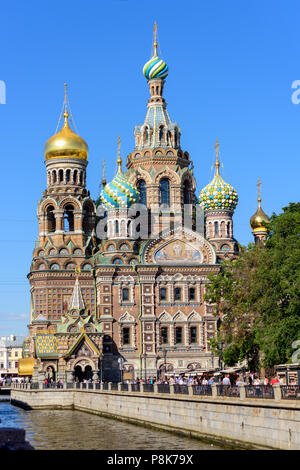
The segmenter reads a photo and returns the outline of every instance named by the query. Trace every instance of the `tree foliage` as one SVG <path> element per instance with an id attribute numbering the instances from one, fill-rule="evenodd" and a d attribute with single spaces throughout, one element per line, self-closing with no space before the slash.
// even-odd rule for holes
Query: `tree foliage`
<path id="1" fill-rule="evenodd" d="M 264 246 L 256 246 L 252 244 L 246 248 L 242 248 L 239 258 L 234 261 L 225 261 L 222 265 L 220 272 L 215 276 L 210 277 L 211 283 L 207 289 L 206 300 L 217 305 L 217 312 L 222 318 L 219 334 L 218 341 L 223 344 L 223 360 L 228 365 L 232 365 L 245 358 L 253 371 L 260 365 L 271 367 L 276 364 L 288 362 L 294 351 L 292 345 L 294 340 L 300 339 L 300 203 L 290 203 L 280 215 L 273 214 L 270 220 L 267 239 Z"/>

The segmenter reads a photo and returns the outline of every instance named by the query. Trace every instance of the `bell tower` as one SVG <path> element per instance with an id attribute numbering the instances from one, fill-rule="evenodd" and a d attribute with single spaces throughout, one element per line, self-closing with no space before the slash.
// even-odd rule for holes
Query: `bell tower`
<path id="1" fill-rule="evenodd" d="M 37 215 L 39 226 L 39 232 L 34 251 L 29 278 L 32 290 L 31 315 L 32 321 L 40 315 L 48 319 L 58 320 L 60 316 L 67 307 L 68 298 L 62 294 L 69 292 L 67 288 L 63 290 L 63 285 L 74 282 L 75 267 L 81 269 L 81 278 L 91 277 L 92 261 L 92 255 L 96 245 L 95 232 L 95 205 L 86 186 L 86 171 L 88 155 L 88 147 L 85 141 L 71 129 L 72 119 L 67 93 L 66 83 L 63 110 L 63 122 L 60 130 L 47 140 L 44 149 L 45 163 L 47 174 L 47 186 L 42 197 L 38 202 Z M 60 297 L 53 296 L 52 292 L 53 288 L 52 284 L 57 286 L 54 293 L 60 292 Z M 40 292 L 39 285 L 42 277 L 44 288 Z M 95 306 L 90 305 L 93 311 Z M 60 124 L 60 117 L 57 129 Z"/>
<path id="2" fill-rule="evenodd" d="M 156 22 L 154 26 L 153 57 L 143 66 L 143 74 L 147 80 L 150 93 L 150 97 L 147 104 L 147 111 L 144 123 L 140 126 L 136 126 L 134 131 L 135 141 L 135 150 L 127 157 L 128 178 L 137 188 L 140 194 L 140 202 L 151 212 L 154 223 L 152 234 L 172 227 L 181 222 L 184 205 L 189 206 L 190 213 L 195 200 L 195 181 L 189 154 L 181 149 L 180 140 L 181 132 L 177 123 L 171 121 L 167 109 L 167 104 L 163 96 L 165 81 L 168 75 L 168 65 L 157 55 L 157 27 Z"/>

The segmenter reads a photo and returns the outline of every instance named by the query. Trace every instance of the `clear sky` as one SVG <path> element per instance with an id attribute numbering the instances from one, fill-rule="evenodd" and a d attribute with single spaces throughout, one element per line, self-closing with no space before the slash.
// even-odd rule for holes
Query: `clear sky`
<path id="1" fill-rule="evenodd" d="M 224 167 L 221 172 L 225 180 L 234 186 L 239 194 L 239 203 L 234 216 L 234 235 L 243 245 L 252 241 L 249 219 L 256 209 L 256 185 L 258 176 L 262 182 L 262 207 L 269 215 L 292 202 L 299 202 L 299 162 L 300 106 L 292 103 L 292 82 L 300 78 L 300 53 L 299 2 L 220 0 L 208 1 L 146 0 L 69 1 L 15 1 L 1 5 L 0 42 L 1 46 L 0 79 L 6 83 L 6 104 L 0 104 L 1 212 L 0 335 L 26 334 L 29 320 L 29 284 L 27 278 L 38 227 L 36 216 L 37 202 L 46 187 L 46 174 L 42 149 L 47 139 L 55 132 L 63 101 L 64 82 L 69 83 L 69 99 L 78 132 L 87 142 L 90 148 L 87 183 L 93 198 L 98 196 L 103 157 L 107 163 L 107 181 L 112 178 L 116 169 L 117 139 L 120 133 L 123 162 L 134 147 L 133 126 L 143 123 L 149 94 L 146 80 L 142 74 L 142 66 L 150 58 L 154 20 L 158 23 L 159 54 L 170 66 L 164 94 L 167 101 L 170 118 L 181 126 L 181 146 L 191 154 L 197 183 L 197 194 L 209 182 L 215 153 L 214 148 L 216 137 L 220 143 L 220 153 Z"/>

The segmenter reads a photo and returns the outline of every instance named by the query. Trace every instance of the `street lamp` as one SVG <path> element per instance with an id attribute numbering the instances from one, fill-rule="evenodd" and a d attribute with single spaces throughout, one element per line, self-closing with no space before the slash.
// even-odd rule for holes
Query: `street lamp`
<path id="1" fill-rule="evenodd" d="M 162 351 L 164 359 L 164 379 L 166 375 L 166 361 L 167 353 L 167 349 L 168 348 L 164 347 L 163 346 Z"/>
<path id="2" fill-rule="evenodd" d="M 120 356 L 118 359 L 119 366 L 120 372 L 120 382 L 123 382 L 123 363 L 126 361 Z"/>

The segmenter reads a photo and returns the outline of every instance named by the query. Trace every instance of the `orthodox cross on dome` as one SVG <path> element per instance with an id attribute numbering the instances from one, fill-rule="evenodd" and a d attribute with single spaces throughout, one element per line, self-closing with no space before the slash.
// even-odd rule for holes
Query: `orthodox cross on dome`
<path id="1" fill-rule="evenodd" d="M 257 187 L 258 195 L 258 199 L 259 205 L 260 207 L 261 199 L 261 182 L 259 177 L 258 180 Z"/>
<path id="2" fill-rule="evenodd" d="M 105 161 L 103 158 L 103 172 L 102 181 L 102 185 L 104 188 L 107 182 L 105 176 Z"/>
<path id="3" fill-rule="evenodd" d="M 122 160 L 120 154 L 120 142 L 121 144 L 120 136 L 118 136 L 118 158 L 117 162 L 118 166 L 118 172 L 122 172 Z"/>
<path id="4" fill-rule="evenodd" d="M 67 109 L 68 105 L 67 104 L 67 83 L 64 83 L 65 89 L 64 105 L 65 110 L 64 111 L 64 115 L 65 119 L 68 118 L 69 115 Z"/>
<path id="5" fill-rule="evenodd" d="M 219 158 L 219 143 L 217 138 L 216 140 L 216 145 L 214 147 L 216 151 L 216 160 L 215 164 L 216 170 L 216 175 L 219 175 L 219 169 L 220 165 Z"/>
<path id="6" fill-rule="evenodd" d="M 155 20 L 154 25 L 154 30 L 153 28 L 154 36 L 154 40 L 153 44 L 154 50 L 154 57 L 157 56 L 157 48 L 158 44 L 157 43 L 157 24 Z"/>

